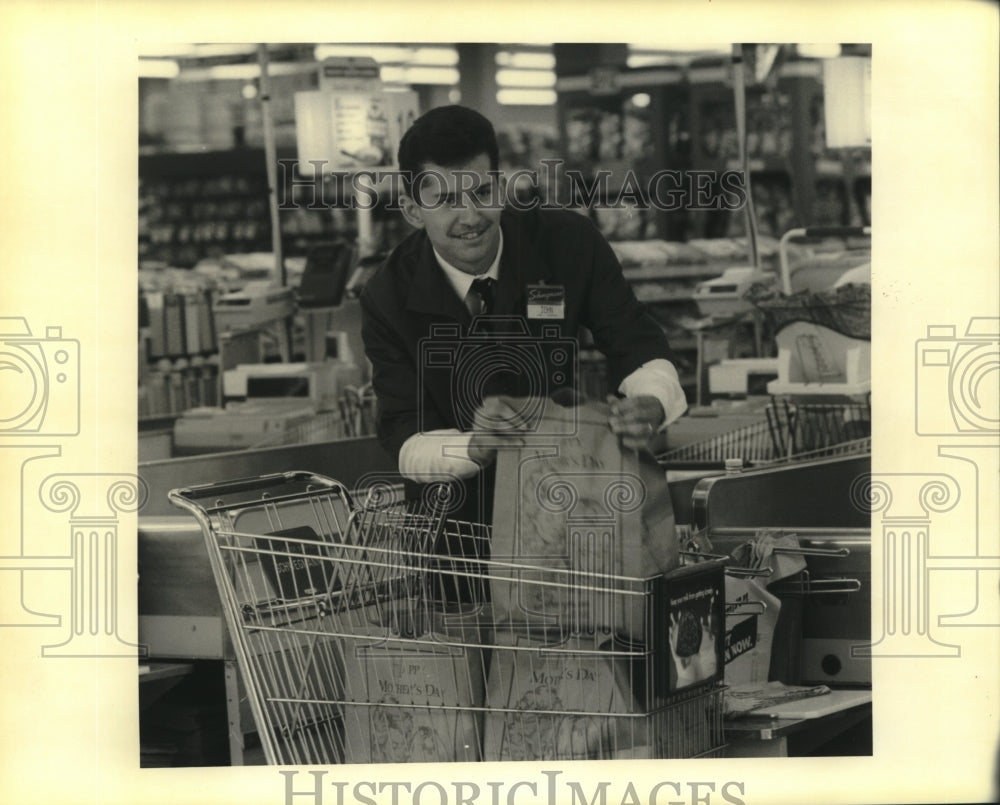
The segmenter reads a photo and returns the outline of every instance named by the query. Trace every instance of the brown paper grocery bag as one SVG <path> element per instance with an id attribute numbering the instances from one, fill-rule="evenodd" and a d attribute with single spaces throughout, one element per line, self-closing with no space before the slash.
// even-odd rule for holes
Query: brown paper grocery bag
<path id="1" fill-rule="evenodd" d="M 383 639 L 344 639 L 346 697 L 348 702 L 343 709 L 347 763 L 473 762 L 481 759 L 481 729 L 485 676 L 482 653 L 472 636 L 454 630 L 436 631 L 442 626 L 438 621 L 435 630 L 424 632 L 392 631 Z"/>
<path id="2" fill-rule="evenodd" d="M 484 761 L 520 761 L 605 759 L 621 756 L 642 757 L 650 755 L 649 735 L 645 720 L 634 715 L 637 711 L 628 687 L 628 673 L 612 652 L 598 650 L 587 640 L 575 651 L 573 639 L 554 645 L 546 645 L 544 638 L 499 633 L 490 666 L 487 693 L 488 707 L 484 727 Z"/>
<path id="3" fill-rule="evenodd" d="M 672 505 L 664 472 L 646 452 L 623 449 L 608 424 L 609 406 L 594 401 L 568 409 L 548 400 L 530 432 L 498 449 L 493 526 L 491 582 L 495 622 L 527 623 L 535 627 L 572 633 L 618 635 L 639 643 L 648 641 L 648 598 L 642 581 L 678 567 L 679 556 Z"/>

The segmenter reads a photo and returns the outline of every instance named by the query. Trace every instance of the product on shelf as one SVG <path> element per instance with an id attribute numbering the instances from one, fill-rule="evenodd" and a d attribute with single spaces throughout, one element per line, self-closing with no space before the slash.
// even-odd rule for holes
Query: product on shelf
<path id="1" fill-rule="evenodd" d="M 626 160 L 637 161 L 648 159 L 653 153 L 652 129 L 648 117 L 639 114 L 637 110 L 632 109 L 623 117 L 622 140 L 622 155 Z"/>
<path id="2" fill-rule="evenodd" d="M 613 113 L 602 113 L 597 122 L 598 144 L 598 158 L 602 160 L 618 160 L 622 155 L 622 128 L 621 115 Z"/>

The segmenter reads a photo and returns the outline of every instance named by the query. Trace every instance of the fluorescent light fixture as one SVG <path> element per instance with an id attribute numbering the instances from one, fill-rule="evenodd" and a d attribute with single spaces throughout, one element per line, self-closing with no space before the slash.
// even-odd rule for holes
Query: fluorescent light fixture
<path id="1" fill-rule="evenodd" d="M 180 72 L 179 80 L 189 81 L 208 80 L 252 80 L 260 77 L 260 68 L 258 63 L 244 63 L 227 65 L 214 65 L 210 67 L 186 69 Z M 268 66 L 268 76 L 292 75 L 317 70 L 317 65 L 310 63 L 288 62 L 270 62 Z"/>
<path id="2" fill-rule="evenodd" d="M 389 66 L 385 65 L 380 67 L 380 78 L 385 83 L 405 83 L 406 80 L 404 67 L 398 66 Z"/>
<path id="3" fill-rule="evenodd" d="M 180 71 L 177 61 L 170 59 L 154 59 L 140 58 L 138 72 L 140 78 L 165 78 L 167 79 L 176 77 Z"/>
<path id="4" fill-rule="evenodd" d="M 626 63 L 629 68 L 638 68 L 669 65 L 687 64 L 695 58 L 729 56 L 732 52 L 732 45 L 715 43 L 707 44 L 632 44 L 628 45 L 629 54 Z"/>
<path id="5" fill-rule="evenodd" d="M 554 105 L 556 101 L 556 92 L 552 90 L 538 89 L 517 89 L 508 88 L 498 90 L 496 97 L 498 103 L 502 105 Z"/>
<path id="6" fill-rule="evenodd" d="M 524 52 L 498 51 L 495 55 L 496 65 L 503 67 L 526 69 L 554 70 L 555 66 L 555 58 L 552 53 L 540 52 Z"/>
<path id="7" fill-rule="evenodd" d="M 459 73 L 457 69 L 445 67 L 424 67 L 405 67 L 405 82 L 411 84 L 456 85 L 459 81 Z"/>
<path id="8" fill-rule="evenodd" d="M 159 43 L 143 42 L 138 45 L 138 52 L 139 58 L 164 58 L 192 56 L 196 55 L 196 45 L 188 43 Z"/>
<path id="9" fill-rule="evenodd" d="M 626 63 L 628 68 L 637 68 L 670 65 L 675 64 L 679 61 L 686 61 L 686 58 L 682 59 L 678 57 L 667 54 L 632 54 L 627 57 Z"/>
<path id="10" fill-rule="evenodd" d="M 208 43 L 204 44 L 196 44 L 192 55 L 196 57 L 214 57 L 231 56 L 252 54 L 257 52 L 257 45 L 252 43 Z"/>
<path id="11" fill-rule="evenodd" d="M 322 44 L 315 47 L 314 55 L 318 62 L 329 57 L 369 57 L 381 64 L 404 65 L 411 64 L 446 67 L 452 67 L 458 64 L 458 52 L 454 46 L 437 46 L 413 47 L 386 45 L 346 44 Z"/>
<path id="12" fill-rule="evenodd" d="M 257 51 L 257 45 L 248 43 L 206 43 L 202 44 L 188 43 L 143 42 L 138 45 L 138 52 L 140 57 L 160 58 L 205 58 L 248 55 Z"/>
<path id="13" fill-rule="evenodd" d="M 556 78 L 554 72 L 539 70 L 524 70 L 503 68 L 496 71 L 496 83 L 501 87 L 551 88 L 555 86 Z"/>
<path id="14" fill-rule="evenodd" d="M 412 52 L 411 61 L 416 64 L 440 66 L 453 66 L 457 65 L 459 59 L 457 50 L 453 47 L 418 47 Z"/>
<path id="15" fill-rule="evenodd" d="M 627 45 L 630 52 L 656 51 L 668 53 L 707 53 L 732 54 L 732 43 L 694 43 L 672 42 L 659 42 L 657 43 L 634 43 Z"/>
<path id="16" fill-rule="evenodd" d="M 837 43 L 804 43 L 796 45 L 796 50 L 799 55 L 804 58 L 813 58 L 826 59 L 837 58 L 841 53 L 841 46 Z"/>
<path id="17" fill-rule="evenodd" d="M 329 57 L 353 57 L 364 56 L 369 57 L 380 63 L 401 63 L 409 60 L 410 52 L 408 48 L 402 47 L 379 45 L 353 44 L 323 44 L 315 46 L 314 55 L 317 61 L 321 61 Z"/>

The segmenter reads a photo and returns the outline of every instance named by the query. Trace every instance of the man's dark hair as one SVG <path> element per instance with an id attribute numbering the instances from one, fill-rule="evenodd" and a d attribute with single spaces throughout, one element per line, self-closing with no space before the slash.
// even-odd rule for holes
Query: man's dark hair
<path id="1" fill-rule="evenodd" d="M 457 105 L 450 105 L 431 109 L 416 120 L 401 138 L 398 153 L 398 162 L 406 192 L 419 201 L 411 180 L 420 173 L 426 163 L 433 163 L 445 167 L 453 167 L 464 163 L 482 154 L 489 156 L 491 170 L 496 171 L 499 166 L 499 150 L 494 128 L 488 119 L 473 109 Z"/>

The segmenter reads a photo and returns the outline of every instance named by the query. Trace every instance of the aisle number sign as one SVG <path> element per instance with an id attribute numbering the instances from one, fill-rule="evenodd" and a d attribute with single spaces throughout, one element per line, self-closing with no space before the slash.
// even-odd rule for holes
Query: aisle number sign
<path id="1" fill-rule="evenodd" d="M 300 174 L 314 178 L 318 162 L 323 173 L 369 169 L 388 168 L 394 163 L 399 139 L 418 114 L 417 94 L 411 91 L 384 92 L 380 78 L 378 66 L 373 59 L 338 58 L 325 60 L 320 66 L 319 90 L 295 93 L 296 135 Z"/>

